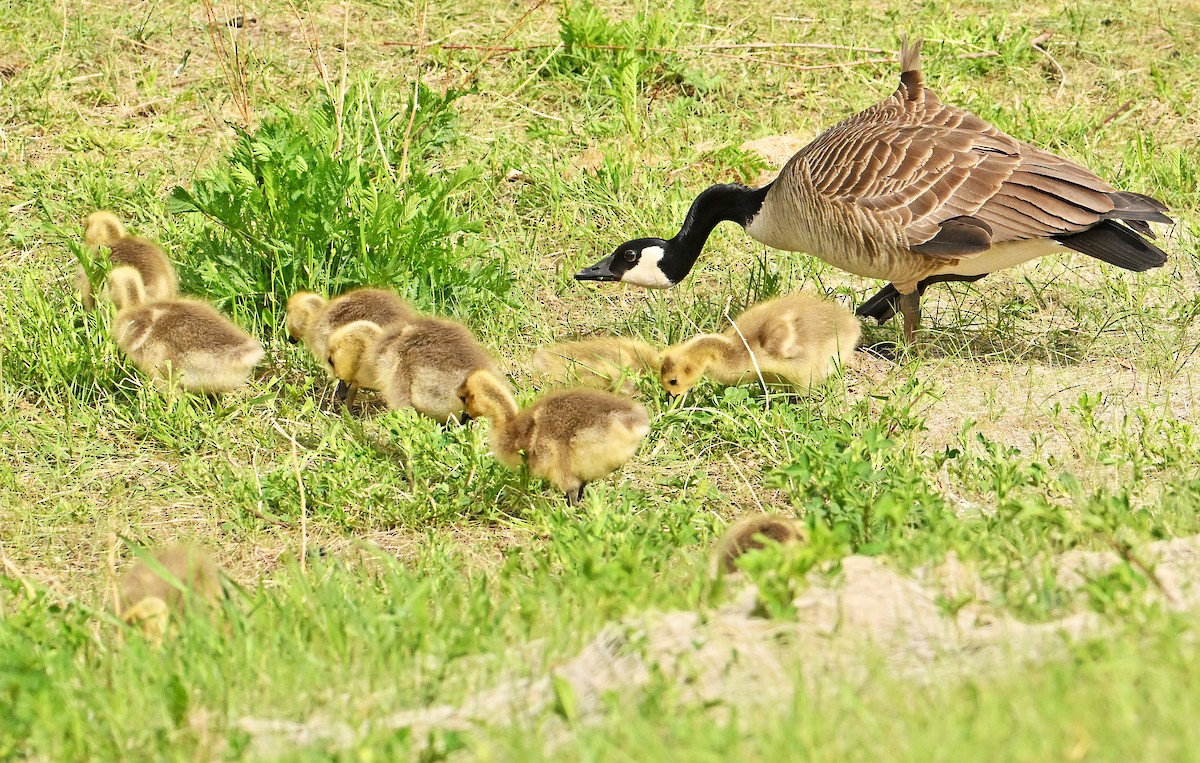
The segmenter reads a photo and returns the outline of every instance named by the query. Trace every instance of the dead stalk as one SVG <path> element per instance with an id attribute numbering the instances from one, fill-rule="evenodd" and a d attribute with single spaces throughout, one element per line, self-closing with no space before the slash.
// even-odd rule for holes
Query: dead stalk
<path id="1" fill-rule="evenodd" d="M 417 14 L 417 30 L 419 42 L 415 59 L 415 71 L 413 79 L 413 89 L 409 116 L 402 141 L 399 182 L 403 183 L 407 180 L 409 173 L 409 153 L 410 153 L 416 114 L 419 106 L 419 97 L 423 54 L 425 49 L 426 16 L 427 8 L 426 3 L 422 3 L 414 9 Z"/>
<path id="2" fill-rule="evenodd" d="M 1057 70 L 1059 75 L 1060 81 L 1059 87 L 1056 93 L 1056 99 L 1061 98 L 1067 83 L 1067 76 L 1064 69 L 1053 55 L 1041 46 L 1052 38 L 1054 32 L 1046 32 L 1030 40 L 1030 45 L 1036 50 L 1044 55 L 1053 65 Z"/>
<path id="3" fill-rule="evenodd" d="M 765 401 L 764 410 L 770 410 L 770 393 L 760 368 L 755 354 L 749 345 L 747 340 L 734 320 L 730 315 L 729 311 L 730 301 L 727 299 L 724 309 L 724 315 L 730 323 L 741 340 L 748 353 L 753 365 L 761 386 L 764 392 Z"/>
<path id="4" fill-rule="evenodd" d="M 202 0 L 206 13 L 207 25 L 214 52 L 220 64 L 230 91 L 230 96 L 240 114 L 244 126 L 248 127 L 253 119 L 247 77 L 248 54 L 244 46 L 240 44 L 234 32 L 230 31 L 230 43 L 218 31 L 219 25 L 231 30 L 228 22 L 218 22 L 215 9 L 211 0 Z M 245 10 L 242 6 L 241 12 L 245 17 Z"/>
<path id="5" fill-rule="evenodd" d="M 281 427 L 277 421 L 272 420 L 272 426 L 291 444 L 291 461 L 298 488 L 300 511 L 301 545 L 299 559 L 300 570 L 302 574 L 306 572 L 307 561 L 308 531 L 306 496 L 298 455 L 299 446 L 294 436 L 289 434 Z"/>

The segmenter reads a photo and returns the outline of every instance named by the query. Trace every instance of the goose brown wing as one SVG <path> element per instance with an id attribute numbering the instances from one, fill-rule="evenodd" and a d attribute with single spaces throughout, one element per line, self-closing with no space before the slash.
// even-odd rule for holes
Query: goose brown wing
<path id="1" fill-rule="evenodd" d="M 922 88 L 913 100 L 906 99 L 904 87 L 895 95 L 825 132 L 796 156 L 785 172 L 799 173 L 824 202 L 845 205 L 858 214 L 896 231 L 911 249 L 941 259 L 957 259 L 979 254 L 998 242 L 1048 238 L 1088 229 L 1113 212 L 1115 189 L 1086 169 L 1066 159 L 1017 140 L 969 112 L 939 103 L 932 91 Z"/>

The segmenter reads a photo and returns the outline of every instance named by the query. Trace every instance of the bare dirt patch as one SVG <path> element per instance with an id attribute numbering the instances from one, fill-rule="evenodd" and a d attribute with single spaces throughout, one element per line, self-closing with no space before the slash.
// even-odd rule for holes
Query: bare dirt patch
<path id="1" fill-rule="evenodd" d="M 409 728 L 418 736 L 437 729 L 463 730 L 538 718 L 568 694 L 577 720 L 596 720 L 606 711 L 605 697 L 615 693 L 628 699 L 656 680 L 668 680 L 686 703 L 722 708 L 775 705 L 799 690 L 818 691 L 822 677 L 836 672 L 841 681 L 867 680 L 874 669 L 915 682 L 946 680 L 965 671 L 978 673 L 1018 661 L 1054 659 L 1071 641 L 1104 634 L 1105 621 L 1091 612 L 1077 612 L 1047 623 L 1027 624 L 1005 615 L 972 569 L 952 557 L 911 577 L 896 572 L 875 558 L 855 556 L 844 558 L 837 573 L 811 573 L 808 587 L 793 603 L 798 615 L 793 622 L 755 617 L 757 593 L 752 586 L 744 588 L 730 605 L 709 612 L 681 611 L 639 614 L 606 627 L 572 659 L 542 674 L 535 656 L 526 675 L 469 695 L 463 703 L 407 710 L 359 727 L 321 717 L 304 723 L 247 717 L 233 724 L 250 735 L 260 753 L 271 755 L 314 744 L 339 748 L 372 731 Z M 1163 586 L 1148 593 L 1174 611 L 1200 607 L 1200 535 L 1151 544 L 1146 557 L 1157 561 L 1154 573 Z M 1060 584 L 1075 588 L 1123 563 L 1116 553 L 1071 552 L 1056 559 Z M 938 601 L 967 594 L 976 600 L 950 616 Z"/>

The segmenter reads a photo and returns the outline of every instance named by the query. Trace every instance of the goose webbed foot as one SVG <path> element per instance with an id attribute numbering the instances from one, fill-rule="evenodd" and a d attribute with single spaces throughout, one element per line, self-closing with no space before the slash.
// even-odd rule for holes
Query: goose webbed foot
<path id="1" fill-rule="evenodd" d="M 900 352 L 898 343 L 890 341 L 883 341 L 861 346 L 856 350 L 858 351 L 893 363 L 897 362 Z"/>

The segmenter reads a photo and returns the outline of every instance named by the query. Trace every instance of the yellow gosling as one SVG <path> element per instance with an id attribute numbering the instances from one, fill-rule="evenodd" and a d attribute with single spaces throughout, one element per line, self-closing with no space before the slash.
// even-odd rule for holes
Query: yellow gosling
<path id="1" fill-rule="evenodd" d="M 659 377 L 664 388 L 672 395 L 683 395 L 704 375 L 721 385 L 736 385 L 757 381 L 759 372 L 767 384 L 781 384 L 803 389 L 821 381 L 840 364 L 848 361 L 861 336 L 861 325 L 852 313 L 835 302 L 804 293 L 795 293 L 754 305 L 735 319 L 735 326 L 720 334 L 703 334 L 668 348 L 662 354 Z"/>
<path id="2" fill-rule="evenodd" d="M 330 339 L 331 372 L 346 383 L 377 388 L 390 409 L 413 408 L 419 413 L 440 422 L 461 421 L 464 410 L 459 392 L 471 372 L 483 370 L 499 374 L 495 362 L 466 327 L 455 321 L 437 318 L 423 318 L 386 330 L 368 321 L 357 321 L 336 330 Z"/>
<path id="3" fill-rule="evenodd" d="M 129 265 L 113 269 L 108 278 L 110 294 L 118 309 L 113 319 L 112 333 L 118 346 L 138 368 L 157 384 L 167 386 L 173 383 L 189 391 L 211 393 L 227 392 L 245 384 L 252 369 L 264 356 L 263 348 L 253 337 L 226 318 L 210 305 L 199 300 L 179 298 L 154 301 L 149 300 L 139 272 Z"/>
<path id="4" fill-rule="evenodd" d="M 110 261 L 113 268 L 127 266 L 135 268 L 141 277 L 149 299 L 158 300 L 174 297 L 178 290 L 177 276 L 171 263 L 162 249 L 151 241 L 128 235 L 124 226 L 114 214 L 108 211 L 96 211 L 85 217 L 85 245 L 94 250 L 102 246 L 110 248 Z M 96 306 L 91 284 L 83 267 L 79 266 L 76 271 L 75 285 L 80 292 L 84 308 L 91 311 Z"/>
<path id="5" fill-rule="evenodd" d="M 574 389 L 551 392 L 520 412 L 506 385 L 491 371 L 477 371 L 468 377 L 462 389 L 463 402 L 468 415 L 491 419 L 490 443 L 493 454 L 505 466 L 517 470 L 524 461 L 534 476 L 548 480 L 566 495 L 568 505 L 581 501 L 587 483 L 610 475 L 630 460 L 649 431 L 649 416 L 642 406 L 626 398 L 600 390 Z"/>
<path id="6" fill-rule="evenodd" d="M 329 341 L 332 334 L 341 327 L 360 320 L 369 321 L 385 329 L 410 322 L 422 316 L 396 294 L 384 289 L 365 287 L 346 292 L 330 301 L 311 291 L 300 291 L 293 294 L 287 303 L 286 324 L 289 341 L 294 343 L 302 340 L 316 359 L 328 369 L 330 364 Z M 356 384 L 348 386 L 343 382 L 338 385 L 338 397 L 348 404 L 352 404 L 359 388 Z"/>
<path id="7" fill-rule="evenodd" d="M 532 359 L 533 368 L 552 385 L 576 384 L 604 389 L 629 395 L 636 393 L 636 385 L 630 377 L 631 373 L 658 373 L 660 352 L 647 342 L 629 337 L 606 337 L 579 341 L 556 343 L 539 349 Z"/>

